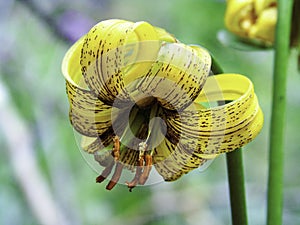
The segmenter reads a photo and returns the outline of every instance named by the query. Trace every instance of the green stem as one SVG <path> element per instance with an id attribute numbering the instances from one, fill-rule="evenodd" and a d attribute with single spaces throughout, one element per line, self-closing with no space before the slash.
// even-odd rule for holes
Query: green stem
<path id="1" fill-rule="evenodd" d="M 278 18 L 275 37 L 275 53 L 274 68 L 272 109 L 270 133 L 269 160 L 268 196 L 267 217 L 267 225 L 281 225 L 282 223 L 283 188 L 283 164 L 284 154 L 283 150 L 284 138 L 285 114 L 286 104 L 286 91 L 287 71 L 289 55 L 290 30 L 291 28 L 291 18 L 293 2 L 292 0 L 278 0 Z"/>
<path id="2" fill-rule="evenodd" d="M 230 195 L 231 212 L 232 222 L 233 225 L 247 225 L 247 212 L 245 192 L 244 177 L 243 161 L 242 154 L 242 149 L 240 148 L 226 154 L 227 169 L 228 175 L 228 179 Z M 214 56 L 211 53 L 213 62 L 212 65 L 212 72 L 215 74 L 220 74 L 224 73 L 220 65 L 216 60 Z"/>
<path id="3" fill-rule="evenodd" d="M 244 177 L 243 165 L 242 150 L 240 147 L 239 149 L 237 149 L 232 152 L 226 154 L 228 175 L 230 194 L 232 225 L 247 225 L 247 212 L 245 192 Z"/>

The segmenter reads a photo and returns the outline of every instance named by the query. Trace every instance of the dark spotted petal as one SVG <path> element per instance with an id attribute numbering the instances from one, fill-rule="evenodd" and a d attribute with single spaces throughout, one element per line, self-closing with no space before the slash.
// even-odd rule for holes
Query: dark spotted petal
<path id="1" fill-rule="evenodd" d="M 235 74 L 226 74 L 209 77 L 201 95 L 196 99 L 195 103 L 184 111 L 176 114 L 170 115 L 165 118 L 168 127 L 167 136 L 174 144 L 179 143 L 192 154 L 205 158 L 222 153 L 232 151 L 246 144 L 255 138 L 261 129 L 263 124 L 263 116 L 256 97 L 251 81 L 243 76 Z M 206 108 L 198 104 L 198 101 L 218 101 L 230 100 L 233 101 L 225 105 Z"/>
<path id="2" fill-rule="evenodd" d="M 151 69 L 142 80 L 138 86 L 138 89 L 143 93 L 156 97 L 161 105 L 165 108 L 172 110 L 181 110 L 191 104 L 199 94 L 209 73 L 211 64 L 211 57 L 207 51 L 199 46 L 189 46 L 179 43 L 164 43 L 159 51 L 157 61 L 153 64 Z"/>
<path id="3" fill-rule="evenodd" d="M 154 165 L 158 173 L 163 177 L 165 181 L 172 181 L 176 180 L 182 176 L 190 171 L 199 167 L 204 164 L 207 160 L 190 153 L 188 148 L 187 150 L 184 146 L 180 144 L 176 145 L 172 143 L 167 139 L 164 139 L 154 150 L 153 159 Z"/>

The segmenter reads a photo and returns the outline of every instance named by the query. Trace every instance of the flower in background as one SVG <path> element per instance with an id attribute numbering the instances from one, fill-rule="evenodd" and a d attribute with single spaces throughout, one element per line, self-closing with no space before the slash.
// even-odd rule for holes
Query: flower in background
<path id="1" fill-rule="evenodd" d="M 235 74 L 223 74 L 216 76 L 210 76 L 211 64 L 211 57 L 207 50 L 199 46 L 183 44 L 164 30 L 144 22 L 135 23 L 122 20 L 107 20 L 99 23 L 69 49 L 63 61 L 62 68 L 66 81 L 67 93 L 70 105 L 70 120 L 75 130 L 82 135 L 81 147 L 87 152 L 94 155 L 95 160 L 106 169 L 97 177 L 96 182 L 102 182 L 108 177 L 114 168 L 114 172 L 106 188 L 111 189 L 118 183 L 124 169 L 133 170 L 135 174 L 132 180 L 126 183 L 130 190 L 137 185 L 143 185 L 147 180 L 153 166 L 165 181 L 173 181 L 192 170 L 205 164 L 208 160 L 216 157 L 220 154 L 232 151 L 246 144 L 255 138 L 263 126 L 263 116 L 251 82 L 247 77 Z"/>
<path id="2" fill-rule="evenodd" d="M 274 41 L 275 30 L 277 18 L 277 0 L 227 0 L 227 6 L 225 16 L 225 24 L 228 30 L 243 38 L 261 42 L 263 44 L 268 45 L 272 45 Z"/>

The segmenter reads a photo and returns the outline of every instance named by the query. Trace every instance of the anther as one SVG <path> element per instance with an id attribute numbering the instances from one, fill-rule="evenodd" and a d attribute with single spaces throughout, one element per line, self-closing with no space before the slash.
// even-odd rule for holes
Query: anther
<path id="1" fill-rule="evenodd" d="M 103 171 L 101 174 L 102 175 L 100 175 L 96 178 L 96 182 L 99 183 L 103 182 L 109 175 L 110 174 L 115 163 L 113 160 Z"/>
<path id="2" fill-rule="evenodd" d="M 146 154 L 145 156 L 144 152 L 147 150 L 148 144 L 147 146 L 146 142 L 141 142 L 139 146 L 140 149 L 139 149 L 142 154 L 141 156 L 140 154 L 140 158 L 142 155 L 145 166 L 143 167 L 143 171 L 139 178 L 139 184 L 144 185 L 148 178 L 151 170 L 152 164 L 152 156 L 150 154 Z"/>
<path id="3" fill-rule="evenodd" d="M 128 187 L 130 192 L 132 192 L 132 190 L 139 182 L 140 177 L 142 173 L 142 169 L 144 162 L 144 158 L 142 157 L 140 157 L 138 163 L 138 168 L 137 166 L 135 176 L 131 182 L 124 182 L 126 183 Z"/>
<path id="4" fill-rule="evenodd" d="M 111 180 L 106 187 L 107 190 L 111 190 L 116 184 L 120 178 L 122 172 L 123 166 L 122 164 L 118 162 L 118 161 L 120 157 L 120 141 L 118 136 L 115 136 L 113 140 L 114 142 L 113 148 L 111 154 L 114 159 L 103 171 L 96 179 L 96 182 L 99 183 L 103 182 L 109 175 L 111 173 L 112 169 L 116 163 L 116 167 L 113 176 Z"/>
<path id="5" fill-rule="evenodd" d="M 126 182 L 126 183 L 128 187 L 130 192 L 131 192 L 134 187 L 138 184 L 140 183 L 140 178 L 143 173 L 144 161 L 145 163 L 144 156 L 146 149 L 147 151 L 147 146 L 146 142 L 141 142 L 139 145 L 139 149 L 138 147 L 139 152 L 138 167 L 137 165 L 135 176 L 131 182 Z"/>
<path id="6" fill-rule="evenodd" d="M 145 164 L 143 172 L 140 177 L 139 182 L 139 184 L 144 185 L 148 178 L 152 167 L 152 156 L 150 154 L 146 154 L 145 157 Z"/>
<path id="7" fill-rule="evenodd" d="M 116 184 L 119 180 L 121 176 L 123 168 L 123 164 L 122 164 L 119 162 L 117 162 L 115 170 L 112 178 L 106 187 L 107 190 L 111 190 Z"/>
<path id="8" fill-rule="evenodd" d="M 114 156 L 115 161 L 118 161 L 120 157 L 120 141 L 118 136 L 115 136 L 113 140 L 114 142 L 112 153 L 113 158 Z"/>

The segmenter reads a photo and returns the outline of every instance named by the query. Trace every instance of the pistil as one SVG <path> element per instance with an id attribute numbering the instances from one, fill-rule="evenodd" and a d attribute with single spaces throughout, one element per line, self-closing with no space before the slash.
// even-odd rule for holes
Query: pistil
<path id="1" fill-rule="evenodd" d="M 146 154 L 144 154 L 144 166 L 143 171 L 139 179 L 139 184 L 143 186 L 146 182 L 150 174 L 153 163 L 152 156 L 155 148 L 157 144 L 161 142 L 164 137 L 164 134 L 163 136 L 159 135 L 163 133 L 163 126 L 166 124 L 162 124 L 161 122 L 160 116 L 162 112 L 162 110 L 158 103 L 156 102 L 151 109 L 150 116 L 150 120 L 147 138 L 144 144 L 145 145 L 145 150 Z"/>
<path id="2" fill-rule="evenodd" d="M 145 184 L 150 174 L 152 166 L 152 156 L 154 148 L 154 142 L 156 141 L 157 133 L 157 129 L 161 129 L 160 120 L 154 118 L 159 115 L 160 109 L 157 102 L 155 102 L 151 108 L 151 110 L 149 118 L 149 123 L 148 134 L 145 142 L 141 142 L 139 145 L 139 153 L 138 166 L 136 170 L 135 176 L 131 182 L 126 182 L 130 192 L 131 192 L 134 187 L 138 184 L 143 185 Z M 151 150 L 148 149 L 149 145 Z"/>

